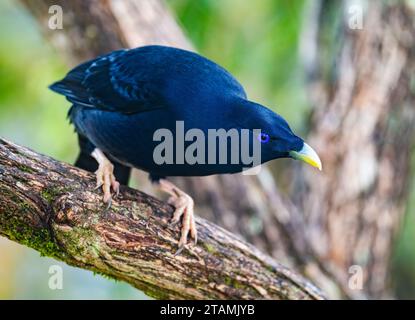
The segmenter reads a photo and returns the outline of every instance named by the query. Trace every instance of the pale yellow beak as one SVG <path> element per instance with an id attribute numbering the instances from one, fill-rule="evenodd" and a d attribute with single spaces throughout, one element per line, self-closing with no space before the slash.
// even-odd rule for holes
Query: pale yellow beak
<path id="1" fill-rule="evenodd" d="M 316 152 L 307 144 L 304 141 L 304 145 L 303 148 L 299 151 L 290 151 L 289 154 L 293 159 L 301 160 L 302 161 L 309 164 L 310 165 L 317 168 L 321 171 L 322 169 L 322 164 L 320 159 Z"/>

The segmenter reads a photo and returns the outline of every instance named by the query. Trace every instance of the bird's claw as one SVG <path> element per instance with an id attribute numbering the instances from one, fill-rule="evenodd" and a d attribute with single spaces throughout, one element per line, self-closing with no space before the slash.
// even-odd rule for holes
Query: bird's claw
<path id="1" fill-rule="evenodd" d="M 109 210 L 111 208 L 112 202 L 112 198 L 111 198 L 107 201 L 109 202 L 105 202 L 107 203 L 106 210 Z"/>
<path id="2" fill-rule="evenodd" d="M 179 246 L 177 250 L 174 254 L 174 256 L 176 256 L 180 255 L 180 254 L 183 250 L 184 249 L 184 245 L 180 246 Z"/>
<path id="3" fill-rule="evenodd" d="M 112 196 L 111 189 L 115 194 L 116 198 L 119 194 L 120 184 L 116 179 L 113 173 L 113 169 L 114 169 L 113 165 L 109 162 L 105 162 L 102 164 L 100 164 L 98 170 L 95 172 L 97 181 L 95 190 L 102 188 L 104 194 L 103 197 L 103 202 L 107 204 L 106 210 L 110 209 L 112 202 Z"/>
<path id="4" fill-rule="evenodd" d="M 177 221 L 175 220 L 174 222 L 172 218 L 168 224 L 169 227 L 172 227 L 176 225 L 179 221 Z"/>
<path id="5" fill-rule="evenodd" d="M 190 232 L 190 237 L 194 239 L 194 243 L 197 244 L 197 233 L 194 215 L 194 202 L 192 198 L 173 184 L 167 180 L 161 179 L 159 183 L 161 190 L 170 194 L 172 196 L 168 199 L 168 203 L 175 207 L 172 219 L 170 221 L 169 226 L 172 226 L 176 224 L 182 219 L 182 224 L 180 238 L 178 246 L 178 250 L 176 251 L 175 256 L 181 253 L 187 242 L 188 236 Z"/>
<path id="6" fill-rule="evenodd" d="M 93 190 L 95 191 L 101 188 L 102 186 L 102 184 L 97 185 L 99 184 L 97 184 L 95 188 Z"/>
<path id="7" fill-rule="evenodd" d="M 173 196 L 169 199 L 169 203 L 175 206 L 175 211 L 169 225 L 173 226 L 177 224 L 182 217 L 182 225 L 180 238 L 178 246 L 178 249 L 175 254 L 176 255 L 180 254 L 187 243 L 187 239 L 190 232 L 190 237 L 194 239 L 194 243 L 197 244 L 197 232 L 194 220 L 194 203 L 192 198 L 186 194 L 182 194 L 177 197 Z"/>

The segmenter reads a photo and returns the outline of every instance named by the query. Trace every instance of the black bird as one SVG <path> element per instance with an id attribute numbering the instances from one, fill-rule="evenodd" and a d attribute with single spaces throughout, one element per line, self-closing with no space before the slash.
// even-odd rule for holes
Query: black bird
<path id="1" fill-rule="evenodd" d="M 257 137 L 260 142 L 260 163 L 251 163 L 251 167 L 273 159 L 289 157 L 302 160 L 321 170 L 321 162 L 314 150 L 293 133 L 286 121 L 280 116 L 264 106 L 248 100 L 243 87 L 229 72 L 213 62 L 195 53 L 180 49 L 162 46 L 146 46 L 133 49 L 115 51 L 79 65 L 69 72 L 64 79 L 51 85 L 50 89 L 65 96 L 72 104 L 68 114 L 78 134 L 81 152 L 76 165 L 90 171 L 94 171 L 98 162 L 97 187 L 102 187 L 104 202 L 111 204 L 111 191 L 118 193 L 120 182 L 127 185 L 131 167 L 147 171 L 151 179 L 164 191 L 170 194 L 169 202 L 176 207 L 172 220 L 175 224 L 183 216 L 179 248 L 183 247 L 187 240 L 188 232 L 196 242 L 197 234 L 193 213 L 193 201 L 191 197 L 167 180 L 167 176 L 198 176 L 239 172 L 248 166 L 240 160 L 219 161 L 221 146 L 207 147 L 209 132 L 213 129 L 235 130 L 240 134 L 245 129 L 252 133 L 260 131 Z M 199 161 L 186 161 L 178 151 L 194 142 L 187 135 L 192 128 L 203 134 L 202 140 L 206 153 L 196 155 Z M 187 133 L 183 143 L 177 139 L 167 141 L 168 137 L 156 137 L 156 133 L 160 128 L 177 135 L 180 129 Z M 243 147 L 242 138 L 237 144 L 226 147 L 225 158 L 230 159 L 234 150 Z M 160 154 L 164 159 L 155 159 L 155 151 L 162 141 L 167 147 Z M 170 156 L 165 154 L 169 151 L 176 150 L 173 162 L 166 161 Z M 255 138 L 244 141 L 253 151 Z M 167 145 L 169 141 L 174 144 L 171 150 Z M 213 151 L 215 156 L 209 158 Z"/>

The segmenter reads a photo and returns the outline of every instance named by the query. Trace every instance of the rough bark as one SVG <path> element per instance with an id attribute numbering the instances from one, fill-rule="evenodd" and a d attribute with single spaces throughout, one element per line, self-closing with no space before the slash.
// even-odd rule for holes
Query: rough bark
<path id="1" fill-rule="evenodd" d="M 114 200 L 110 209 L 106 208 L 99 190 L 95 190 L 95 180 L 94 175 L 0 139 L 0 235 L 33 248 L 48 256 L 61 260 L 71 265 L 91 270 L 128 283 L 156 298 L 179 299 L 322 299 L 322 294 L 313 285 L 230 233 L 201 218 L 196 221 L 199 232 L 198 246 L 190 246 L 179 255 L 175 256 L 179 227 L 168 224 L 173 211 L 172 207 L 152 197 L 124 186 L 119 196 Z"/>
<path id="2" fill-rule="evenodd" d="M 303 272 L 334 298 L 384 297 L 387 291 L 389 260 L 398 228 L 403 215 L 409 174 L 409 157 L 414 135 L 414 33 L 414 12 L 405 1 L 396 1 L 390 4 L 384 1 L 368 1 L 362 30 L 348 29 L 348 2 L 311 1 L 310 11 L 305 20 L 309 45 L 303 57 L 307 57 L 305 70 L 309 72 L 310 102 L 315 106 L 310 123 L 310 142 L 322 157 L 324 173 L 316 173 L 295 164 L 289 164 L 294 182 L 292 196 L 286 197 L 279 191 L 272 175 L 266 168 L 257 176 L 250 177 L 239 175 L 176 180 L 195 198 L 198 213 L 238 234 L 278 259 Z M 47 28 L 48 6 L 55 3 L 63 6 L 65 18 L 64 29 L 54 31 L 44 28 L 45 34 L 72 56 L 73 63 L 121 47 L 132 47 L 152 43 L 166 43 L 181 47 L 191 48 L 161 1 L 75 1 L 23 0 L 43 25 Z M 350 265 L 362 266 L 365 276 L 362 290 L 351 290 L 348 285 Z"/>

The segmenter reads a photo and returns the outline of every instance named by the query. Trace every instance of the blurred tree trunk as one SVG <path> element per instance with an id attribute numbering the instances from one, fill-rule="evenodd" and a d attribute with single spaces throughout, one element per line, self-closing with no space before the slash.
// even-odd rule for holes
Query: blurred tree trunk
<path id="1" fill-rule="evenodd" d="M 364 12 L 362 29 L 354 29 L 359 8 L 355 6 L 358 2 L 347 1 L 343 2 L 323 1 L 315 20 L 308 22 L 317 25 L 315 37 L 308 37 L 308 41 L 315 41 L 315 45 L 307 46 L 316 50 L 305 69 L 309 72 L 310 100 L 315 107 L 311 120 L 310 143 L 320 151 L 324 165 L 324 174 L 320 175 L 310 172 L 297 171 L 297 189 L 303 190 L 299 195 L 296 202 L 305 216 L 307 227 L 307 239 L 314 256 L 335 281 L 343 285 L 347 283 L 347 271 L 352 264 L 361 267 L 365 275 L 362 293 L 370 297 L 383 297 L 387 294 L 391 251 L 404 214 L 408 192 L 410 173 L 410 158 L 415 136 L 415 81 L 415 18 L 414 8 L 405 2 L 369 1 Z M 336 27 L 333 21 L 339 22 Z"/>
<path id="2" fill-rule="evenodd" d="M 319 173 L 292 162 L 292 197 L 281 195 L 270 171 L 265 167 L 257 176 L 230 175 L 182 179 L 175 179 L 196 199 L 197 213 L 245 237 L 248 241 L 265 250 L 280 260 L 304 273 L 321 287 L 333 298 L 381 297 L 387 295 L 389 259 L 394 239 L 404 212 L 409 174 L 409 158 L 414 135 L 414 56 L 415 40 L 414 12 L 403 2 L 395 2 L 391 5 L 378 1 L 370 1 L 363 17 L 363 29 L 351 30 L 349 26 L 350 2 L 319 1 L 311 1 L 304 20 L 303 56 L 308 76 L 310 100 L 315 107 L 310 122 L 310 142 L 322 157 L 324 171 Z M 149 44 L 163 44 L 192 49 L 164 3 L 158 0 L 91 1 L 21 0 L 43 26 L 44 34 L 68 56 L 72 64 L 121 47 L 134 47 Z M 54 4 L 62 5 L 64 15 L 63 30 L 48 30 L 49 6 Z M 361 291 L 349 286 L 350 275 L 349 268 L 357 264 L 365 274 Z M 145 180 L 140 179 L 140 189 Z"/>

